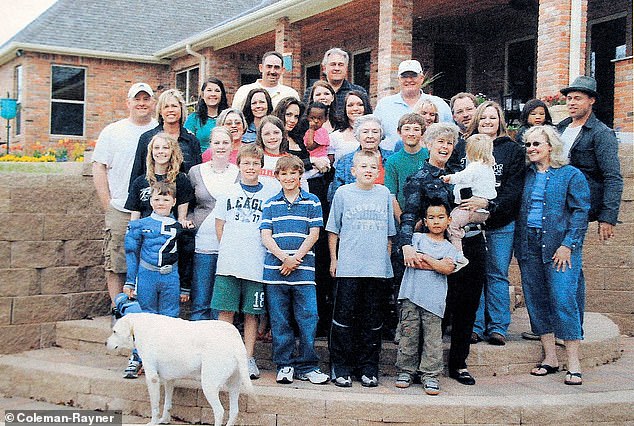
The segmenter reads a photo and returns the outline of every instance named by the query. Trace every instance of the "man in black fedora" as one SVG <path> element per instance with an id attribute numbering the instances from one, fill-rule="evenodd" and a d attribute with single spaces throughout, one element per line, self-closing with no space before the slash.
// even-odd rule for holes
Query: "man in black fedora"
<path id="1" fill-rule="evenodd" d="M 560 122 L 557 126 L 564 142 L 564 154 L 567 154 L 571 164 L 581 170 L 587 179 L 591 193 L 591 208 L 589 214 L 589 221 L 598 221 L 598 232 L 599 240 L 606 241 L 613 237 L 618 215 L 623 187 L 623 181 L 620 171 L 620 165 L 618 155 L 618 141 L 613 130 L 600 121 L 593 112 L 592 108 L 598 96 L 596 89 L 597 84 L 594 78 L 586 76 L 578 76 L 570 86 L 559 90 L 566 98 L 566 103 L 569 113 L 569 117 Z"/>

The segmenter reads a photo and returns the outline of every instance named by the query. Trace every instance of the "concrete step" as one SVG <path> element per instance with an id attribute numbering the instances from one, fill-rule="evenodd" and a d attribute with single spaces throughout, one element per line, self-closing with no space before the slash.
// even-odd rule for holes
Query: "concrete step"
<path id="1" fill-rule="evenodd" d="M 495 376 L 524 373 L 542 359 L 542 351 L 540 342 L 523 340 L 520 333 L 530 328 L 526 309 L 517 309 L 513 314 L 506 345 L 501 347 L 490 345 L 484 342 L 471 346 L 471 351 L 467 363 L 471 372 L 476 376 Z M 585 338 L 581 345 L 581 360 L 584 369 L 611 362 L 620 357 L 619 341 L 620 339 L 618 327 L 606 316 L 596 313 L 586 313 L 584 322 Z M 108 353 L 103 345 L 110 332 L 110 317 L 100 317 L 92 320 L 80 320 L 60 322 L 56 325 L 56 344 L 60 347 L 98 354 Z M 391 342 L 384 341 L 381 354 L 380 373 L 391 376 L 396 374 L 395 365 L 397 346 Z M 256 356 L 259 366 L 269 369 L 274 369 L 271 359 L 271 343 L 258 342 L 256 346 Z M 329 371 L 327 341 L 318 339 L 316 346 L 322 362 L 321 366 L 324 371 Z M 558 348 L 558 358 L 565 361 L 565 352 L 563 348 Z M 445 342 L 445 357 L 447 356 L 449 344 L 447 336 Z M 119 354 L 128 356 L 129 352 Z"/>
<path id="2" fill-rule="evenodd" d="M 289 385 L 275 384 L 274 370 L 262 370 L 262 377 L 254 382 L 254 394 L 241 396 L 239 424 L 276 425 L 343 425 L 408 424 L 412 425 L 439 424 L 627 424 L 634 421 L 634 338 L 622 338 L 623 357 L 616 362 L 584 371 L 584 386 L 567 386 L 563 384 L 564 372 L 539 378 L 531 376 L 525 371 L 521 374 L 492 377 L 478 377 L 477 386 L 465 386 L 445 377 L 440 378 L 442 393 L 436 397 L 425 396 L 419 384 L 406 389 L 394 388 L 393 377 L 382 376 L 378 388 L 366 389 L 355 381 L 352 388 L 338 388 L 331 384 L 317 385 L 297 381 Z M 16 354 L 0 356 L 0 394 L 6 397 L 18 397 L 94 410 L 121 410 L 124 415 L 149 417 L 149 399 L 143 376 L 136 380 L 122 379 L 121 374 L 126 361 L 121 357 L 56 347 Z M 173 415 L 179 420 L 190 423 L 212 422 L 212 412 L 196 380 L 180 380 L 175 391 Z M 222 403 L 227 404 L 225 394 Z"/>

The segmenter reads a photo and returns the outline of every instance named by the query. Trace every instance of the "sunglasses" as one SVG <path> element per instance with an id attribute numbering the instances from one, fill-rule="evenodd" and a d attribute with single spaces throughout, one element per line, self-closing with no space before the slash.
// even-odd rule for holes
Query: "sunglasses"
<path id="1" fill-rule="evenodd" d="M 530 146 L 536 147 L 540 146 L 542 143 L 543 142 L 535 141 L 533 142 L 528 142 L 524 143 L 525 147 L 527 148 L 532 147 Z"/>

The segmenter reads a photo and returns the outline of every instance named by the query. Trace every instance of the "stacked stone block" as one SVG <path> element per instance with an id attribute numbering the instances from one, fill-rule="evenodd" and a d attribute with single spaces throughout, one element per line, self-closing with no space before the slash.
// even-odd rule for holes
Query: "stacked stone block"
<path id="1" fill-rule="evenodd" d="M 102 266 L 102 243 L 103 215 L 97 202 L 91 178 L 77 175 L 33 174 L 0 174 L 0 269 L 0 353 L 8 353 L 50 346 L 54 343 L 54 325 L 56 321 L 78 319 L 106 314 L 109 306 Z"/>

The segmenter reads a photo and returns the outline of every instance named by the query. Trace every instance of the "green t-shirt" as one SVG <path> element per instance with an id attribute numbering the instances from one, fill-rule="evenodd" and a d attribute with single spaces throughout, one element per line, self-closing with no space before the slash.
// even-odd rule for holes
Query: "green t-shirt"
<path id="1" fill-rule="evenodd" d="M 403 208 L 405 201 L 403 193 L 403 189 L 407 178 L 422 168 L 424 163 L 429 157 L 428 149 L 423 147 L 415 154 L 411 154 L 402 149 L 397 152 L 388 158 L 385 165 L 385 179 L 384 184 L 389 190 L 391 194 L 396 195 L 397 200 L 401 208 Z"/>
<path id="2" fill-rule="evenodd" d="M 202 124 L 198 116 L 198 113 L 194 112 L 188 116 L 186 121 L 184 127 L 189 130 L 195 135 L 199 142 L 201 149 L 201 153 L 206 151 L 209 147 L 210 143 L 210 135 L 211 131 L 216 125 L 216 118 L 208 118 L 204 126 Z"/>

